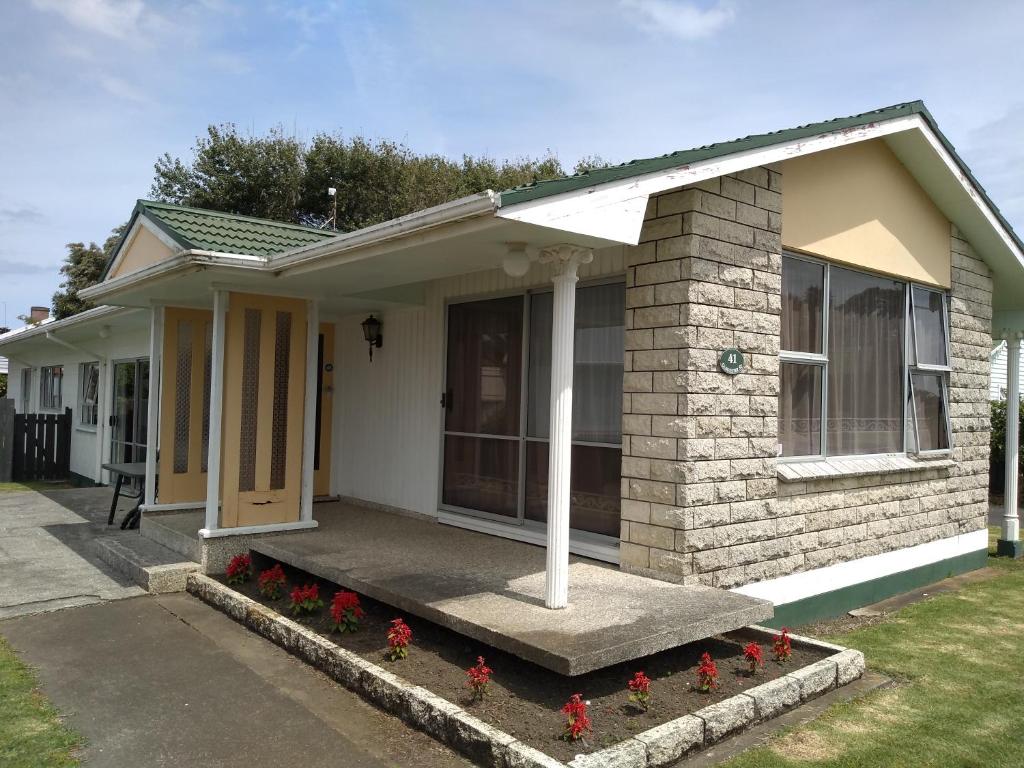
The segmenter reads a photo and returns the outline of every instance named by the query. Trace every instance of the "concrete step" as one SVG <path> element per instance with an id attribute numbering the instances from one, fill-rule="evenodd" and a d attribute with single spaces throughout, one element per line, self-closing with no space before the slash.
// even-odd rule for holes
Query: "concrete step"
<path id="1" fill-rule="evenodd" d="M 188 574 L 201 568 L 197 562 L 183 561 L 181 555 L 131 530 L 124 533 L 98 537 L 92 542 L 100 559 L 151 593 L 167 593 L 184 591 Z"/>
<path id="2" fill-rule="evenodd" d="M 180 512 L 148 512 L 143 514 L 140 525 L 140 531 L 143 537 L 153 541 L 197 563 L 202 561 L 202 545 L 197 533 L 204 523 L 203 512 L 188 510 Z"/>

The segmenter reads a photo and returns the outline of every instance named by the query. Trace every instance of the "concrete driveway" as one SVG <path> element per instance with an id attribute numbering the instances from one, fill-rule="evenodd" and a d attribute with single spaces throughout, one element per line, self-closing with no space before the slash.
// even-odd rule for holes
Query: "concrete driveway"
<path id="1" fill-rule="evenodd" d="M 430 768 L 468 768 L 470 763 L 394 717 L 381 712 L 321 674 L 187 594 L 151 596 L 113 572 L 93 554 L 91 540 L 99 535 L 139 535 L 133 532 L 112 533 L 105 523 L 112 491 L 104 488 L 0 493 L 0 631 L 23 660 L 37 669 L 42 689 L 74 729 L 85 737 L 84 765 L 117 767 L 198 765 L 231 768 L 287 766 L 373 768 L 414 765 Z"/>
<path id="2" fill-rule="evenodd" d="M 0 492 L 0 619 L 8 617 L 140 595 L 145 592 L 98 560 L 90 541 L 99 534 L 109 535 L 105 524 L 112 491 L 106 487 L 35 492 Z M 121 505 L 128 507 L 129 501 L 123 500 Z M 137 535 L 131 531 L 122 535 Z"/>

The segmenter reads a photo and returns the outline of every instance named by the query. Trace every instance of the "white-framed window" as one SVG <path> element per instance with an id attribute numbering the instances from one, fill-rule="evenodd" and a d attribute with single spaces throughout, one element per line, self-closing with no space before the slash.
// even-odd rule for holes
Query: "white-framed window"
<path id="1" fill-rule="evenodd" d="M 79 375 L 79 424 L 88 427 L 97 427 L 98 421 L 99 362 L 87 362 L 80 364 Z"/>
<path id="2" fill-rule="evenodd" d="M 783 460 L 849 456 L 945 453 L 951 449 L 951 430 L 948 411 L 948 379 L 950 368 L 948 299 L 945 293 L 935 289 L 786 252 L 783 258 L 780 372 L 779 451 Z"/>
<path id="3" fill-rule="evenodd" d="M 26 414 L 30 412 L 31 408 L 32 376 L 33 368 L 23 368 L 21 374 L 21 390 L 20 394 L 21 402 L 21 413 Z"/>
<path id="4" fill-rule="evenodd" d="M 58 365 L 54 366 L 43 366 L 40 370 L 40 409 L 59 410 L 62 406 L 63 370 L 63 366 Z"/>

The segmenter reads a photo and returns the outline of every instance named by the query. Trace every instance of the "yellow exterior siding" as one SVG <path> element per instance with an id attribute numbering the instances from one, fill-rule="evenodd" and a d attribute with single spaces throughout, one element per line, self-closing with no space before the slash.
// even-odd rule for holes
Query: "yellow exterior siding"
<path id="1" fill-rule="evenodd" d="M 130 242 L 126 244 L 120 261 L 105 279 L 110 279 L 135 272 L 143 268 L 167 259 L 173 255 L 173 251 L 144 226 L 140 226 Z"/>
<path id="2" fill-rule="evenodd" d="M 782 239 L 784 247 L 807 252 L 832 260 L 910 280 L 946 288 L 951 286 L 950 224 L 884 142 L 878 139 L 787 160 L 780 164 L 785 191 L 782 225 Z"/>

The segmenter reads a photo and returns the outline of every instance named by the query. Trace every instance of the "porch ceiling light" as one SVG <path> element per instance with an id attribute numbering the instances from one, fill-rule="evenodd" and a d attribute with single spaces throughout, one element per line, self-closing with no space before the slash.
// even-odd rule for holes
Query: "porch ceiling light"
<path id="1" fill-rule="evenodd" d="M 530 255 L 527 249 L 527 244 L 520 242 L 510 242 L 506 244 L 507 246 L 507 254 L 503 260 L 502 265 L 503 270 L 508 276 L 516 278 L 525 276 L 529 270 L 530 264 Z"/>
<path id="2" fill-rule="evenodd" d="M 373 356 L 373 348 L 382 348 L 383 339 L 381 331 L 382 325 L 381 321 L 376 318 L 371 314 L 368 318 L 361 323 L 364 336 L 369 345 L 369 356 L 371 363 Z"/>

